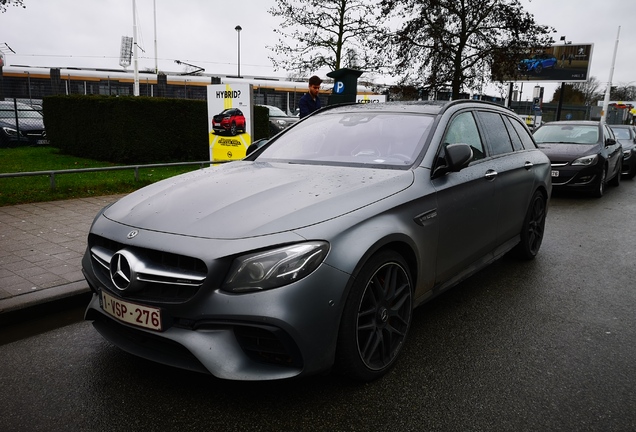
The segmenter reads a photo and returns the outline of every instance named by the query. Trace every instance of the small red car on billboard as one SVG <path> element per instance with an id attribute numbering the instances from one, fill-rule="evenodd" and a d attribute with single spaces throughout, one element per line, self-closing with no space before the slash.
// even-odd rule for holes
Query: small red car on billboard
<path id="1" fill-rule="evenodd" d="M 228 133 L 233 136 L 237 134 L 239 130 L 245 133 L 246 127 L 246 121 L 242 111 L 237 108 L 229 108 L 214 116 L 212 122 L 213 129 L 215 133 Z"/>

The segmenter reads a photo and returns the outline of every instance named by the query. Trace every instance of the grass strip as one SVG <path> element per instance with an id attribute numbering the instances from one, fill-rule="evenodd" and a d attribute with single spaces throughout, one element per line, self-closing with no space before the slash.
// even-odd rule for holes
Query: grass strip
<path id="1" fill-rule="evenodd" d="M 198 165 L 186 166 L 145 168 L 139 168 L 139 180 L 135 181 L 135 169 L 98 172 L 63 174 L 55 175 L 56 189 L 52 191 L 50 187 L 50 180 L 47 175 L 28 177 L 0 178 L 0 206 L 105 195 L 128 193 L 147 185 L 173 176 L 198 169 Z M 45 146 L 40 147 L 0 148 L 0 173 L 9 173 L 117 166 L 114 164 L 60 154 L 57 148 Z"/>

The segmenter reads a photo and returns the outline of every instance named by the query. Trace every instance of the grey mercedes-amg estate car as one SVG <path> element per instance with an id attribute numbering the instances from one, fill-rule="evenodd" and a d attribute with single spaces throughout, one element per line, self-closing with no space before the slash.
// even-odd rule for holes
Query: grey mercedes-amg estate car
<path id="1" fill-rule="evenodd" d="M 107 340 L 129 352 L 157 362 L 235 380 L 268 380 L 295 377 L 335 369 L 361 381 L 380 377 L 394 364 L 406 340 L 415 307 L 444 291 L 510 251 L 527 260 L 535 257 L 541 245 L 551 189 L 550 161 L 537 147 L 529 131 L 513 112 L 494 104 L 469 100 L 444 103 L 353 104 L 327 107 L 287 129 L 243 159 L 164 180 L 126 196 L 98 213 L 91 227 L 82 267 L 93 294 L 85 316 Z"/>

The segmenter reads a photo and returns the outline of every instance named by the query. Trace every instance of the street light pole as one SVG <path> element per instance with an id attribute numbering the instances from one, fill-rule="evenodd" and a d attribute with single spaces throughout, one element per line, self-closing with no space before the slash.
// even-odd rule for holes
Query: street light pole
<path id="1" fill-rule="evenodd" d="M 562 109 L 565 92 L 565 88 L 566 82 L 561 83 L 560 95 L 556 113 L 555 118 L 556 122 L 560 120 Z M 566 57 L 565 52 L 565 48 L 572 42 L 566 40 L 566 36 L 561 36 L 560 40 L 564 42 L 563 52 L 561 56 L 561 67 L 563 67 Z"/>
<path id="2" fill-rule="evenodd" d="M 236 32 L 237 30 L 238 40 L 238 71 L 237 73 L 239 79 L 241 77 L 240 72 L 240 33 L 242 29 L 240 25 L 237 25 L 235 28 Z"/>

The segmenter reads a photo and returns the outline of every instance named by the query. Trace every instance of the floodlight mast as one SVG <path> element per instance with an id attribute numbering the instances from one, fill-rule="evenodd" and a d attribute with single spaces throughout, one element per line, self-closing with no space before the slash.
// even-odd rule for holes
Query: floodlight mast
<path id="1" fill-rule="evenodd" d="M 158 74 L 158 70 L 157 49 L 157 36 L 156 15 L 156 4 L 155 0 L 153 0 L 153 8 L 154 28 L 154 44 L 155 64 L 155 74 Z"/>
<path id="2" fill-rule="evenodd" d="M 120 53 L 120 58 L 119 63 L 125 70 L 131 64 L 132 44 L 132 37 L 126 36 L 122 36 L 121 42 Z"/>
<path id="3" fill-rule="evenodd" d="M 617 36 L 615 43 L 614 51 L 610 71 L 609 79 L 606 88 L 602 111 L 601 120 L 602 123 L 606 123 L 607 111 L 609 107 L 610 94 L 613 77 L 614 70 L 616 57 L 620 34 L 621 27 L 619 25 Z"/>
<path id="4" fill-rule="evenodd" d="M 134 75 L 133 96 L 139 96 L 139 79 L 138 60 L 137 45 L 138 47 L 137 38 L 136 10 L 136 1 L 132 0 L 133 10 L 133 57 Z"/>

